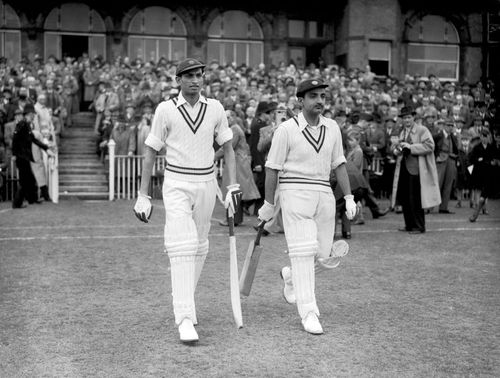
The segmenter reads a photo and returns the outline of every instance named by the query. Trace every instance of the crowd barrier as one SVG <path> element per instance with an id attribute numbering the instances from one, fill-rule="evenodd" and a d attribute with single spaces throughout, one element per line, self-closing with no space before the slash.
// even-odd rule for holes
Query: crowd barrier
<path id="1" fill-rule="evenodd" d="M 139 189 L 144 157 L 140 156 L 114 155 L 115 144 L 113 143 L 108 144 L 109 154 L 109 200 L 120 199 L 124 199 L 128 200 L 136 198 Z M 149 193 L 154 199 L 162 199 L 162 188 L 164 173 L 166 162 L 164 155 L 157 155 L 152 172 Z M 383 158 L 374 158 L 371 163 L 369 169 L 377 176 L 381 176 L 383 172 Z M 223 158 L 215 164 L 217 179 L 221 178 L 224 167 Z"/>

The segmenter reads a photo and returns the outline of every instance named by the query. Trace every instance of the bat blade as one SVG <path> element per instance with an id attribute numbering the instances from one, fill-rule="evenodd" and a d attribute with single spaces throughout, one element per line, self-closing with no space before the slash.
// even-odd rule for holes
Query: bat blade
<path id="1" fill-rule="evenodd" d="M 239 288 L 238 268 L 237 257 L 236 242 L 234 234 L 234 217 L 228 217 L 229 230 L 230 262 L 230 286 L 231 302 L 234 319 L 236 324 L 238 328 L 242 328 L 243 324 L 241 304 Z"/>
<path id="2" fill-rule="evenodd" d="M 246 256 L 240 279 L 240 292 L 242 295 L 249 296 L 255 275 L 261 253 L 263 248 L 259 243 L 263 230 L 264 223 L 259 224 L 258 232 L 256 238 L 249 243 L 249 245 Z"/>

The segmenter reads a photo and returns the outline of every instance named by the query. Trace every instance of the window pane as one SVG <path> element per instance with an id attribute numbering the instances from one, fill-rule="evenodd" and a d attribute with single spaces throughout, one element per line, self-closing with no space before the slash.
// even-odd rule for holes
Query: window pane
<path id="1" fill-rule="evenodd" d="M 248 38 L 248 16 L 246 13 L 239 11 L 228 11 L 224 13 L 224 37 L 229 38 Z"/>
<path id="2" fill-rule="evenodd" d="M 162 35 L 170 35 L 170 29 L 171 13 L 168 9 L 161 7 L 149 7 L 144 10 L 145 16 L 145 33 L 151 34 Z"/>
<path id="3" fill-rule="evenodd" d="M 408 61 L 408 73 L 413 76 L 417 74 L 426 77 L 433 74 L 442 79 L 446 78 L 449 79 L 457 79 L 457 69 L 458 65 L 455 63 L 444 63 L 426 62 L 422 62 Z"/>
<path id="4" fill-rule="evenodd" d="M 167 58 L 165 59 L 170 60 L 169 47 L 169 40 L 167 39 L 158 39 L 158 60 L 162 57 Z"/>
<path id="5" fill-rule="evenodd" d="M 224 58 L 222 64 L 227 64 L 231 63 L 235 60 L 234 53 L 234 43 L 232 42 L 224 42 L 223 44 L 224 54 Z"/>
<path id="6" fill-rule="evenodd" d="M 390 50 L 391 46 L 390 42 L 374 41 L 370 41 L 369 44 L 369 59 L 376 60 L 389 60 L 390 58 Z"/>
<path id="7" fill-rule="evenodd" d="M 237 43 L 236 46 L 236 58 L 235 60 L 237 65 L 241 65 L 243 63 L 247 64 L 247 44 L 245 43 Z"/>
<path id="8" fill-rule="evenodd" d="M 250 24 L 251 29 L 249 38 L 256 39 L 263 39 L 263 33 L 261 28 L 257 21 L 252 17 L 250 17 Z"/>
<path id="9" fill-rule="evenodd" d="M 144 60 L 144 54 L 142 40 L 141 38 L 133 37 L 129 37 L 129 54 L 131 58 L 131 60 L 133 60 L 139 57 L 140 58 Z"/>
<path id="10" fill-rule="evenodd" d="M 221 35 L 221 17 L 219 16 L 217 16 L 213 21 L 210 26 L 208 30 L 208 35 L 211 37 L 220 37 Z"/>
<path id="11" fill-rule="evenodd" d="M 385 60 L 369 60 L 369 64 L 372 72 L 376 74 L 377 75 L 389 75 L 389 61 Z"/>
<path id="12" fill-rule="evenodd" d="M 105 60 L 106 58 L 105 41 L 105 37 L 103 36 L 90 36 L 89 38 L 90 50 L 90 57 L 102 56 Z"/>
<path id="13" fill-rule="evenodd" d="M 15 63 L 19 62 L 20 54 L 20 32 L 7 32 L 9 33 L 4 33 L 5 37 L 4 54 L 8 61 Z"/>
<path id="14" fill-rule="evenodd" d="M 289 37 L 294 38 L 304 38 L 305 36 L 305 23 L 304 21 L 296 20 L 289 20 Z"/>
<path id="15" fill-rule="evenodd" d="M 207 53 L 208 61 L 209 62 L 215 61 L 220 62 L 220 42 L 216 41 L 208 41 L 207 49 Z"/>
<path id="16" fill-rule="evenodd" d="M 92 32 L 99 33 L 105 32 L 106 30 L 103 20 L 99 14 L 95 11 L 91 9 L 92 25 Z"/>
<path id="17" fill-rule="evenodd" d="M 302 68 L 305 61 L 305 48 L 290 48 L 290 59 L 294 61 L 295 65 Z"/>
<path id="18" fill-rule="evenodd" d="M 182 60 L 186 58 L 186 40 L 177 40 L 173 39 L 171 44 L 172 48 L 172 55 L 171 59 L 178 61 Z"/>
<path id="19" fill-rule="evenodd" d="M 20 21 L 18 16 L 15 11 L 14 11 L 10 5 L 4 4 L 4 12 L 5 22 L 3 23 L 6 28 L 20 28 Z"/>
<path id="20" fill-rule="evenodd" d="M 174 34 L 178 36 L 186 36 L 187 32 L 184 24 L 182 20 L 178 17 L 177 17 L 174 12 L 171 22 L 173 27 L 172 29 Z"/>
<path id="21" fill-rule="evenodd" d="M 263 54 L 262 43 L 253 43 L 249 44 L 249 63 L 248 63 L 250 67 L 255 67 L 259 64 L 263 62 Z"/>
<path id="22" fill-rule="evenodd" d="M 156 49 L 157 41 L 156 39 L 152 39 L 148 38 L 146 39 L 145 40 L 145 60 L 147 61 L 151 61 L 155 62 L 158 60 L 157 57 L 157 53 Z"/>
<path id="23" fill-rule="evenodd" d="M 443 61 L 457 61 L 458 57 L 458 46 L 443 46 L 421 45 L 409 45 L 408 52 L 408 59 L 434 60 Z"/>
<path id="24" fill-rule="evenodd" d="M 56 8 L 54 9 L 53 9 L 47 17 L 44 24 L 44 28 L 47 29 L 51 30 L 58 29 L 58 25 L 57 23 L 59 11 L 60 10 Z"/>
<path id="25" fill-rule="evenodd" d="M 137 13 L 132 20 L 129 26 L 129 32 L 138 34 L 142 33 L 143 12 L 142 11 L 138 13 Z"/>
<path id="26" fill-rule="evenodd" d="M 312 38 L 317 38 L 318 36 L 317 26 L 317 22 L 316 22 L 313 21 L 308 23 L 309 27 L 309 37 Z"/>
<path id="27" fill-rule="evenodd" d="M 55 34 L 50 34 L 46 33 L 45 36 L 45 59 L 51 55 L 52 55 L 59 58 L 60 56 L 60 36 Z"/>

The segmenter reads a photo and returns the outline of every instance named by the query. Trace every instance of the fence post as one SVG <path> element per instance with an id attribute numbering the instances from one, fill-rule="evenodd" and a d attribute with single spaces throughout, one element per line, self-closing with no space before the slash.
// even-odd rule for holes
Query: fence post
<path id="1" fill-rule="evenodd" d="M 114 199 L 115 183 L 115 146 L 116 144 L 113 139 L 110 139 L 107 146 L 108 146 L 109 162 L 109 201 L 112 201 Z"/>

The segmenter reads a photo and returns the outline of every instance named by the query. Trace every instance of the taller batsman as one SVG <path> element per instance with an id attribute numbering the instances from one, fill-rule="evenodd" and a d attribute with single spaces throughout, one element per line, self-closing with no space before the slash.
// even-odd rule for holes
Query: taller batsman
<path id="1" fill-rule="evenodd" d="M 226 208 L 236 209 L 242 194 L 236 181 L 234 152 L 231 144 L 232 134 L 223 106 L 219 101 L 206 98 L 200 94 L 203 85 L 205 65 L 195 59 L 186 59 L 176 67 L 176 81 L 180 87 L 180 93 L 177 97 L 162 102 L 158 105 L 153 118 L 151 130 L 145 141 L 145 155 L 140 188 L 134 210 L 137 217 L 146 224 L 151 215 L 152 207 L 148 191 L 153 167 L 157 152 L 166 147 L 166 165 L 162 193 L 166 216 L 164 235 L 165 249 L 170 259 L 173 306 L 175 320 L 182 342 L 198 342 L 198 335 L 194 327 L 197 323 L 194 294 L 209 248 L 208 236 L 212 214 L 215 206 L 217 184 L 214 169 L 214 140 L 223 147 L 225 166 L 229 173 L 229 184 L 225 202 Z"/>
<path id="2" fill-rule="evenodd" d="M 279 180 L 279 198 L 282 208 L 283 222 L 291 268 L 287 266 L 282 269 L 281 275 L 285 283 L 284 292 L 285 299 L 290 303 L 296 303 L 304 330 L 312 334 L 322 334 L 323 330 L 318 318 L 319 312 L 315 296 L 315 272 L 338 266 L 339 258 L 347 253 L 348 245 L 343 241 L 333 242 L 334 237 L 336 202 L 330 184 L 330 175 L 333 170 L 346 200 L 347 217 L 352 220 L 356 213 L 356 207 L 351 190 L 345 164 L 346 160 L 343 152 L 341 131 L 336 122 L 321 115 L 325 104 L 327 85 L 316 79 L 308 79 L 298 83 L 296 96 L 303 109 L 298 115 L 282 123 L 275 132 L 266 162 L 265 203 L 259 210 L 259 218 L 268 222 L 272 217 L 274 208 L 274 195 Z"/>

